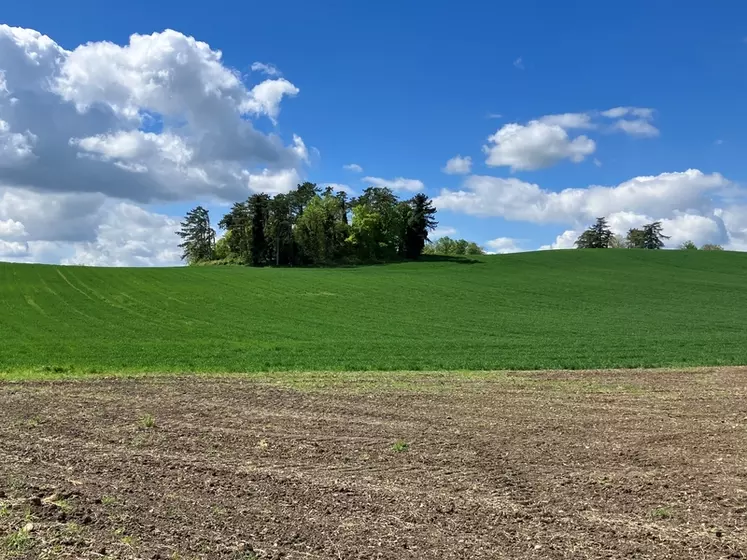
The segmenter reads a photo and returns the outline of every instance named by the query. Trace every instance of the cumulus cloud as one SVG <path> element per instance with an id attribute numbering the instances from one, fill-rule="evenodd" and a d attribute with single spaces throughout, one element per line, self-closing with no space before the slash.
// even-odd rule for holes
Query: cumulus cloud
<path id="1" fill-rule="evenodd" d="M 61 262 L 65 264 L 78 264 L 120 266 L 174 265 L 180 262 L 178 245 L 180 241 L 175 232 L 179 226 L 179 219 L 151 212 L 131 203 L 115 200 L 99 194 L 85 193 L 38 193 L 26 189 L 6 188 L 0 190 L 0 255 L 3 259 L 24 262 Z"/>
<path id="2" fill-rule="evenodd" d="M 130 203 L 120 202 L 112 207 L 95 230 L 95 237 L 93 241 L 73 244 L 71 255 L 61 259 L 61 264 L 79 264 L 93 266 L 171 266 L 181 263 L 181 253 L 178 245 L 181 240 L 175 233 L 179 228 L 179 220 L 160 214 L 149 212 L 140 207 Z"/>
<path id="3" fill-rule="evenodd" d="M 259 193 L 263 192 L 272 195 L 286 193 L 294 189 L 301 180 L 301 177 L 295 169 L 272 171 L 267 168 L 258 173 L 252 173 L 246 172 L 244 178 L 249 188 L 252 192 Z"/>
<path id="4" fill-rule="evenodd" d="M 615 186 L 592 186 L 584 188 L 571 188 L 556 192 L 513 178 L 474 176 L 466 177 L 461 190 L 443 189 L 434 202 L 438 208 L 477 216 L 502 218 L 539 224 L 555 224 L 570 226 L 551 243 L 541 248 L 571 248 L 579 235 L 596 217 L 605 216 L 613 232 L 623 235 L 631 228 L 661 220 L 664 234 L 670 236 L 666 246 L 674 247 L 687 240 L 693 240 L 696 244 L 721 243 L 730 248 L 747 247 L 747 207 L 739 200 L 744 200 L 745 194 L 739 187 L 718 173 L 706 174 L 698 170 L 691 169 L 683 172 L 663 173 L 659 175 L 636 177 Z"/>
<path id="5" fill-rule="evenodd" d="M 489 252 L 495 254 L 506 254 L 520 252 L 525 249 L 520 248 L 518 240 L 507 237 L 499 237 L 488 241 L 484 243 Z"/>
<path id="6" fill-rule="evenodd" d="M 558 126 L 564 129 L 592 129 L 597 127 L 592 121 L 592 116 L 588 113 L 564 113 L 564 114 L 545 115 L 539 119 L 540 122 L 551 126 Z"/>
<path id="7" fill-rule="evenodd" d="M 653 118 L 654 110 L 650 108 L 630 107 L 617 107 L 601 112 L 601 115 L 608 118 L 612 118 L 616 119 L 628 116 L 638 117 L 646 120 L 650 120 Z"/>
<path id="8" fill-rule="evenodd" d="M 387 179 L 367 176 L 363 178 L 363 181 L 375 187 L 385 187 L 394 190 L 417 192 L 415 191 L 422 191 L 426 188 L 422 181 L 415 179 L 408 179 L 400 177 L 393 179 Z"/>
<path id="9" fill-rule="evenodd" d="M 139 202 L 191 200 L 201 196 L 234 201 L 252 192 L 245 177 L 269 168 L 273 172 L 298 170 L 309 157 L 302 140 L 295 136 L 292 145 L 285 145 L 278 135 L 261 133 L 252 125 L 252 117 L 278 118 L 282 99 L 298 94 L 298 88 L 285 79 L 268 79 L 250 88 L 244 84 L 238 72 L 223 65 L 222 54 L 205 43 L 171 30 L 149 35 L 133 35 L 125 46 L 107 42 L 86 43 L 68 52 L 50 38 L 35 31 L 0 25 L 0 67 L 3 87 L 0 96 L 0 185 L 26 187 L 45 192 L 95 192 Z"/>
<path id="10" fill-rule="evenodd" d="M 697 245 L 715 242 L 722 242 L 730 236 L 716 210 L 709 215 L 701 215 L 683 212 L 675 212 L 671 218 L 658 218 L 648 215 L 622 211 L 607 215 L 608 225 L 613 233 L 624 237 L 631 228 L 639 228 L 646 224 L 656 221 L 660 221 L 662 225 L 662 233 L 670 238 L 665 241 L 665 246 L 670 248 L 677 247 L 686 241 L 692 241 Z M 567 249 L 575 247 L 575 242 L 585 229 L 581 227 L 568 230 L 557 236 L 553 243 L 540 247 L 541 250 L 548 249 Z"/>
<path id="11" fill-rule="evenodd" d="M 223 64 L 222 54 L 205 43 L 171 30 L 149 35 L 132 35 L 126 45 L 92 41 L 68 51 L 38 31 L 0 25 L 0 257 L 11 260 L 109 265 L 170 265 L 178 263 L 178 219 L 148 210 L 137 204 L 205 199 L 236 201 L 258 191 L 285 193 L 301 181 L 302 167 L 309 162 L 309 152 L 301 136 L 294 135 L 288 145 L 277 134 L 260 132 L 252 122 L 259 117 L 277 121 L 283 99 L 297 95 L 300 90 L 270 65 L 253 66 L 271 78 L 252 85 L 245 84 L 239 72 Z"/>
<path id="12" fill-rule="evenodd" d="M 259 72 L 272 77 L 281 76 L 282 73 L 274 65 L 270 63 L 254 62 L 251 66 L 251 70 L 255 72 Z"/>
<path id="13" fill-rule="evenodd" d="M 251 112 L 257 114 L 265 114 L 274 122 L 276 122 L 280 109 L 280 103 L 284 96 L 296 96 L 300 90 L 286 79 L 280 78 L 281 79 L 266 80 L 252 88 L 249 98 L 244 101 L 241 105 L 242 112 Z"/>
<path id="14" fill-rule="evenodd" d="M 363 172 L 363 168 L 359 165 L 354 163 L 349 164 L 343 165 L 343 169 L 357 173 L 359 173 Z"/>
<path id="15" fill-rule="evenodd" d="M 624 132 L 632 136 L 645 137 L 655 137 L 659 135 L 659 130 L 649 122 L 643 119 L 629 120 L 622 119 L 616 122 L 613 128 Z"/>
<path id="16" fill-rule="evenodd" d="M 12 219 L 2 220 L 0 218 L 0 238 L 17 238 L 24 237 L 26 233 L 24 225 L 20 222 Z"/>
<path id="17" fill-rule="evenodd" d="M 467 174 L 471 171 L 472 161 L 471 156 L 462 157 L 460 154 L 447 161 L 445 167 L 441 170 L 447 174 Z"/>
<path id="18" fill-rule="evenodd" d="M 488 166 L 509 166 L 512 171 L 523 170 L 534 170 L 549 167 L 565 159 L 578 163 L 596 150 L 596 143 L 586 136 L 570 137 L 564 128 L 556 124 L 549 124 L 539 121 L 531 121 L 526 125 L 512 123 L 504 126 L 488 138 L 489 143 L 482 148 L 487 157 L 486 162 Z"/>
<path id="19" fill-rule="evenodd" d="M 637 137 L 654 137 L 658 136 L 660 132 L 651 122 L 654 116 L 654 110 L 650 108 L 632 107 L 617 107 L 601 112 L 602 116 L 612 119 L 619 119 L 612 125 L 612 129 Z"/>
<path id="20" fill-rule="evenodd" d="M 525 69 L 522 57 L 518 57 L 513 63 L 514 67 L 518 69 L 523 70 Z"/>
<path id="21" fill-rule="evenodd" d="M 570 188 L 557 192 L 546 190 L 535 184 L 525 182 L 515 178 L 501 178 L 474 175 L 465 179 L 462 189 L 455 191 L 444 189 L 434 201 L 438 208 L 456 211 L 477 216 L 499 216 L 507 219 L 543 223 L 553 223 L 584 222 L 594 218 L 625 210 L 663 217 L 670 216 L 676 211 L 700 210 L 705 211 L 712 208 L 711 196 L 730 186 L 730 182 L 718 173 L 706 174 L 693 169 L 683 172 L 637 177 L 613 187 L 593 186 L 586 188 Z"/>
<path id="22" fill-rule="evenodd" d="M 443 237 L 450 237 L 455 235 L 459 232 L 456 228 L 448 226 L 438 226 L 434 231 L 429 233 L 429 239 L 434 240 Z"/>

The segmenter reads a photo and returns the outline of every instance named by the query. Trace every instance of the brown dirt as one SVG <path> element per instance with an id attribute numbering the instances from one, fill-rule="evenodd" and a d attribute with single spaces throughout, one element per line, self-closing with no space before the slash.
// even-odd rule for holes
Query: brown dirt
<path id="1" fill-rule="evenodd" d="M 290 559 L 621 558 L 747 558 L 747 369 L 727 368 L 682 372 L 554 372 L 447 378 L 439 375 L 402 376 L 386 387 L 365 380 L 303 389 L 238 378 L 149 378 L 71 382 L 0 384 L 0 558 L 286 558 Z M 395 452 L 399 439 L 410 446 Z M 152 414 L 155 427 L 141 419 Z"/>

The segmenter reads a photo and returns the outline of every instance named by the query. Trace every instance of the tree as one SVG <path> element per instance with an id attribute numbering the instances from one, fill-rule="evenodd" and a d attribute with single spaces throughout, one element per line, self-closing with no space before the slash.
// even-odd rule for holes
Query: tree
<path id="1" fill-rule="evenodd" d="M 466 249 L 466 254 L 469 255 L 484 255 L 485 253 L 483 249 L 478 245 L 474 242 L 469 242 Z"/>
<path id="2" fill-rule="evenodd" d="M 213 258 L 217 260 L 223 260 L 227 259 L 231 256 L 230 243 L 232 233 L 229 229 L 216 243 L 213 255 Z"/>
<path id="3" fill-rule="evenodd" d="M 715 244 L 704 244 L 701 248 L 701 250 L 708 251 L 723 251 L 724 249 L 721 245 Z"/>
<path id="4" fill-rule="evenodd" d="M 679 247 L 680 250 L 698 250 L 698 248 L 693 241 L 689 240 L 681 244 Z"/>
<path id="5" fill-rule="evenodd" d="M 605 217 L 597 218 L 595 224 L 590 227 L 580 235 L 575 244 L 577 248 L 608 248 L 610 244 L 613 235 L 608 226 Z"/>
<path id="6" fill-rule="evenodd" d="M 432 202 L 424 193 L 418 193 L 410 200 L 407 203 L 409 210 L 405 217 L 405 227 L 403 244 L 404 246 L 404 256 L 408 259 L 418 259 L 422 253 L 429 236 L 429 232 L 434 230 L 438 224 L 434 217 L 436 213 L 435 207 L 433 207 Z"/>
<path id="7" fill-rule="evenodd" d="M 664 245 L 664 239 L 669 239 L 668 236 L 663 235 L 661 222 L 657 221 L 650 224 L 644 225 L 642 229 L 643 233 L 643 248 L 648 249 L 661 249 Z"/>
<path id="8" fill-rule="evenodd" d="M 348 226 L 343 220 L 343 215 L 338 197 L 330 192 L 326 192 L 321 196 L 317 195 L 310 200 L 302 215 L 298 218 L 294 232 L 294 236 L 303 257 L 306 262 L 317 264 L 330 264 L 340 259 L 344 255 L 346 247 L 345 243 L 348 236 Z"/>
<path id="9" fill-rule="evenodd" d="M 231 209 L 221 220 L 218 225 L 227 232 L 225 237 L 230 255 L 235 257 L 239 260 L 246 263 L 250 263 L 251 243 L 251 217 L 249 207 L 247 202 L 238 202 L 233 205 Z"/>
<path id="10" fill-rule="evenodd" d="M 645 248 L 644 233 L 642 229 L 637 228 L 633 228 L 628 231 L 626 239 L 627 247 L 630 248 L 641 249 Z"/>
<path id="11" fill-rule="evenodd" d="M 247 201 L 248 210 L 251 217 L 251 237 L 250 258 L 252 266 L 263 266 L 267 264 L 269 253 L 265 230 L 267 222 L 270 198 L 267 194 L 262 193 L 251 196 Z"/>
<path id="12" fill-rule="evenodd" d="M 401 255 L 403 234 L 405 230 L 403 220 L 410 216 L 405 213 L 404 206 L 399 204 L 397 198 L 389 188 L 375 187 L 368 187 L 361 196 L 351 201 L 353 209 L 353 216 L 349 241 L 358 257 L 365 261 L 386 261 L 394 259 Z"/>
<path id="13" fill-rule="evenodd" d="M 181 224 L 181 229 L 176 232 L 184 241 L 178 246 L 184 250 L 181 258 L 191 264 L 212 259 L 215 243 L 215 231 L 211 228 L 208 209 L 198 206 L 186 214 L 185 219 Z"/>
<path id="14" fill-rule="evenodd" d="M 276 266 L 283 264 L 293 264 L 294 256 L 294 242 L 293 235 L 294 219 L 292 207 L 292 199 L 290 195 L 282 194 L 277 194 L 269 203 L 269 214 L 267 222 L 267 240 L 268 246 L 272 248 L 273 260 Z"/>

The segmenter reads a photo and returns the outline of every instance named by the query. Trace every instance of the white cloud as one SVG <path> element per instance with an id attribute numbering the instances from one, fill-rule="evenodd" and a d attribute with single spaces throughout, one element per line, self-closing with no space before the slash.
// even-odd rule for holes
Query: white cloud
<path id="1" fill-rule="evenodd" d="M 298 94 L 298 88 L 286 79 L 269 79 L 253 86 L 245 85 L 239 73 L 223 64 L 221 53 L 202 42 L 174 31 L 132 36 L 126 45 L 92 41 L 68 51 L 37 31 L 0 25 L 0 254 L 2 258 L 30 262 L 52 262 L 118 265 L 170 265 L 179 263 L 178 219 L 149 211 L 135 203 L 206 200 L 239 201 L 255 191 L 286 192 L 301 181 L 302 166 L 309 161 L 309 150 L 298 134 L 286 145 L 277 134 L 265 134 L 254 127 L 252 119 L 264 116 L 276 121 L 283 98 Z M 271 66 L 255 69 L 272 75 Z"/>
<path id="2" fill-rule="evenodd" d="M 251 66 L 251 70 L 255 72 L 260 72 L 272 77 L 283 75 L 274 65 L 270 63 L 254 62 Z"/>
<path id="3" fill-rule="evenodd" d="M 487 119 L 500 119 L 504 116 L 502 114 L 496 113 L 488 113 L 486 116 Z"/>
<path id="4" fill-rule="evenodd" d="M 95 241 L 73 244 L 71 256 L 61 259 L 61 264 L 80 264 L 92 266 L 172 266 L 181 263 L 181 253 L 178 247 L 180 239 L 175 233 L 179 228 L 179 220 L 164 215 L 149 212 L 136 205 L 122 202 L 111 207 L 96 230 Z"/>
<path id="5" fill-rule="evenodd" d="M 594 165 L 598 167 L 602 167 L 603 164 L 602 163 L 598 158 L 594 158 L 593 161 Z"/>
<path id="6" fill-rule="evenodd" d="M 485 244 L 490 253 L 499 254 L 504 254 L 520 252 L 525 249 L 520 248 L 517 239 L 506 237 L 500 237 L 487 241 Z"/>
<path id="7" fill-rule="evenodd" d="M 393 179 L 386 179 L 368 176 L 361 179 L 365 182 L 375 187 L 385 187 L 393 190 L 416 191 L 422 191 L 426 188 L 422 181 L 415 179 L 408 179 L 400 177 Z"/>
<path id="8" fill-rule="evenodd" d="M 504 126 L 488 138 L 489 144 L 482 147 L 487 156 L 486 163 L 490 166 L 509 166 L 513 171 L 522 170 L 534 170 L 551 166 L 564 159 L 578 163 L 595 151 L 596 143 L 584 135 L 571 139 L 566 131 L 558 125 L 551 125 L 538 121 L 531 121 L 526 125 L 512 123 Z"/>
<path id="9" fill-rule="evenodd" d="M 7 166 L 17 165 L 28 161 L 33 158 L 33 145 L 36 140 L 36 136 L 28 131 L 21 133 L 11 131 L 9 123 L 0 118 L 0 165 Z"/>
<path id="10" fill-rule="evenodd" d="M 655 137 L 659 135 L 659 130 L 649 122 L 643 119 L 629 120 L 622 119 L 616 122 L 613 127 L 615 129 L 620 130 L 632 136 L 645 137 Z"/>
<path id="11" fill-rule="evenodd" d="M 539 250 L 569 249 L 575 248 L 575 242 L 583 230 L 579 229 L 577 230 L 567 230 L 557 236 L 554 242 L 550 244 L 540 246 Z"/>
<path id="12" fill-rule="evenodd" d="M 561 114 L 547 115 L 540 118 L 539 121 L 544 124 L 552 126 L 558 126 L 564 129 L 591 129 L 596 128 L 589 113 L 565 113 Z"/>
<path id="13" fill-rule="evenodd" d="M 728 234 L 725 230 L 722 220 L 714 213 L 710 215 L 701 215 L 683 212 L 676 212 L 671 218 L 655 218 L 649 215 L 620 211 L 607 216 L 608 225 L 614 234 L 624 237 L 631 228 L 639 228 L 646 224 L 656 221 L 660 221 L 662 225 L 662 233 L 670 238 L 665 240 L 665 247 L 676 248 L 686 241 L 692 241 L 697 245 L 714 242 L 721 243 Z M 580 227 L 571 230 L 567 230 L 560 234 L 552 244 L 544 245 L 539 249 L 567 249 L 575 247 L 575 242 L 585 229 Z"/>
<path id="14" fill-rule="evenodd" d="M 294 189 L 301 180 L 301 178 L 297 171 L 293 169 L 288 170 L 272 171 L 268 169 L 264 169 L 259 173 L 245 173 L 244 178 L 249 188 L 252 192 L 259 193 L 263 192 L 272 195 L 286 193 Z"/>
<path id="15" fill-rule="evenodd" d="M 608 118 L 618 119 L 629 115 L 647 120 L 651 120 L 653 118 L 654 110 L 650 108 L 630 107 L 617 107 L 601 112 L 601 115 Z"/>
<path id="16" fill-rule="evenodd" d="M 24 189 L 0 189 L 0 255 L 3 259 L 25 262 L 61 262 L 65 264 L 79 264 L 119 266 L 179 265 L 179 239 L 175 233 L 179 226 L 178 219 L 151 212 L 133 204 L 114 200 L 98 194 L 83 193 L 43 194 Z"/>
<path id="17" fill-rule="evenodd" d="M 524 65 L 522 57 L 518 57 L 513 63 L 514 67 L 521 70 L 524 70 Z"/>
<path id="18" fill-rule="evenodd" d="M 713 209 L 711 197 L 730 186 L 730 182 L 719 174 L 705 174 L 698 170 L 688 170 L 680 173 L 664 173 L 657 176 L 637 177 L 613 187 L 593 186 L 586 188 L 571 188 L 556 192 L 543 189 L 537 185 L 521 181 L 515 178 L 500 178 L 474 175 L 466 178 L 462 190 L 452 191 L 444 188 L 434 202 L 439 209 L 450 210 L 478 216 L 499 216 L 507 219 L 540 223 L 582 223 L 599 216 L 607 216 L 613 213 L 624 211 L 643 213 L 661 218 L 673 216 L 676 211 L 701 213 Z"/>
<path id="19" fill-rule="evenodd" d="M 344 192 L 349 195 L 356 195 L 356 191 L 349 186 L 345 184 L 333 183 L 324 183 L 325 186 L 329 186 L 336 192 L 340 191 Z"/>
<path id="20" fill-rule="evenodd" d="M 126 46 L 105 42 L 86 43 L 68 52 L 50 38 L 35 31 L 0 25 L 0 64 L 3 86 L 0 96 L 0 185 L 28 187 L 43 192 L 94 192 L 139 202 L 187 200 L 204 197 L 233 201 L 249 195 L 245 173 L 258 174 L 263 170 L 295 172 L 308 160 L 308 152 L 298 136 L 286 147 L 277 134 L 266 134 L 255 129 L 249 117 L 263 115 L 275 120 L 279 115 L 281 99 L 298 94 L 298 88 L 285 79 L 266 80 L 250 89 L 242 81 L 238 72 L 223 65 L 221 53 L 202 42 L 172 30 L 146 35 L 133 35 Z"/>
<path id="21" fill-rule="evenodd" d="M 283 78 L 278 79 L 266 80 L 252 88 L 250 93 L 250 97 L 241 104 L 241 108 L 243 112 L 248 112 L 267 115 L 274 122 L 276 122 L 280 108 L 280 103 L 284 96 L 296 96 L 300 90 L 290 82 Z"/>
<path id="22" fill-rule="evenodd" d="M 11 219 L 4 220 L 0 219 L 0 239 L 19 238 L 27 235 L 24 226 L 21 222 Z"/>
<path id="23" fill-rule="evenodd" d="M 29 249 L 27 242 L 7 241 L 0 239 L 0 257 L 13 260 L 28 255 Z"/>
<path id="24" fill-rule="evenodd" d="M 363 172 L 363 168 L 359 165 L 354 163 L 351 164 L 343 165 L 343 169 L 351 171 L 357 173 L 359 173 Z"/>
<path id="25" fill-rule="evenodd" d="M 471 171 L 472 161 L 470 156 L 463 157 L 458 155 L 448 160 L 442 171 L 447 174 L 467 174 Z"/>
<path id="26" fill-rule="evenodd" d="M 455 235 L 459 232 L 456 228 L 448 226 L 438 226 L 434 231 L 429 233 L 429 239 L 434 240 L 443 237 L 450 237 Z"/>

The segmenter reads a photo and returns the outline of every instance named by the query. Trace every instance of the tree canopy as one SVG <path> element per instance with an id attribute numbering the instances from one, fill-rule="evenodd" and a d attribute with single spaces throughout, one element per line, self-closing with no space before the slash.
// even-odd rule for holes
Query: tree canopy
<path id="1" fill-rule="evenodd" d="M 198 205 L 197 207 L 187 213 L 183 222 L 181 222 L 181 229 L 176 232 L 184 241 L 178 246 L 183 249 L 182 258 L 191 264 L 202 261 L 207 261 L 212 259 L 215 245 L 215 232 L 211 227 L 208 210 Z"/>
<path id="2" fill-rule="evenodd" d="M 598 248 L 609 248 L 613 237 L 612 232 L 608 226 L 606 219 L 601 217 L 596 220 L 595 224 L 591 226 L 581 234 L 575 243 L 577 248 L 585 248 L 589 249 Z"/>
<path id="3" fill-rule="evenodd" d="M 214 232 L 206 237 L 204 233 L 209 227 L 209 215 L 204 208 L 198 207 L 188 213 L 183 228 L 185 259 L 192 263 L 217 259 L 254 266 L 277 265 L 328 265 L 351 262 L 383 262 L 401 259 L 418 259 L 429 242 L 429 233 L 437 227 L 436 210 L 427 194 L 419 193 L 409 199 L 401 200 L 389 188 L 369 187 L 360 196 L 351 199 L 345 192 L 335 192 L 330 186 L 323 190 L 313 183 L 305 182 L 289 193 L 270 196 L 264 193 L 253 194 L 245 201 L 235 203 L 217 224 L 226 232 L 216 245 Z M 208 249 L 203 239 L 212 239 Z"/>
<path id="4" fill-rule="evenodd" d="M 432 243 L 428 243 L 424 249 L 424 254 L 451 255 L 461 256 L 464 255 L 481 255 L 485 254 L 484 250 L 477 244 L 463 239 L 452 239 L 448 236 L 444 236 Z"/>

